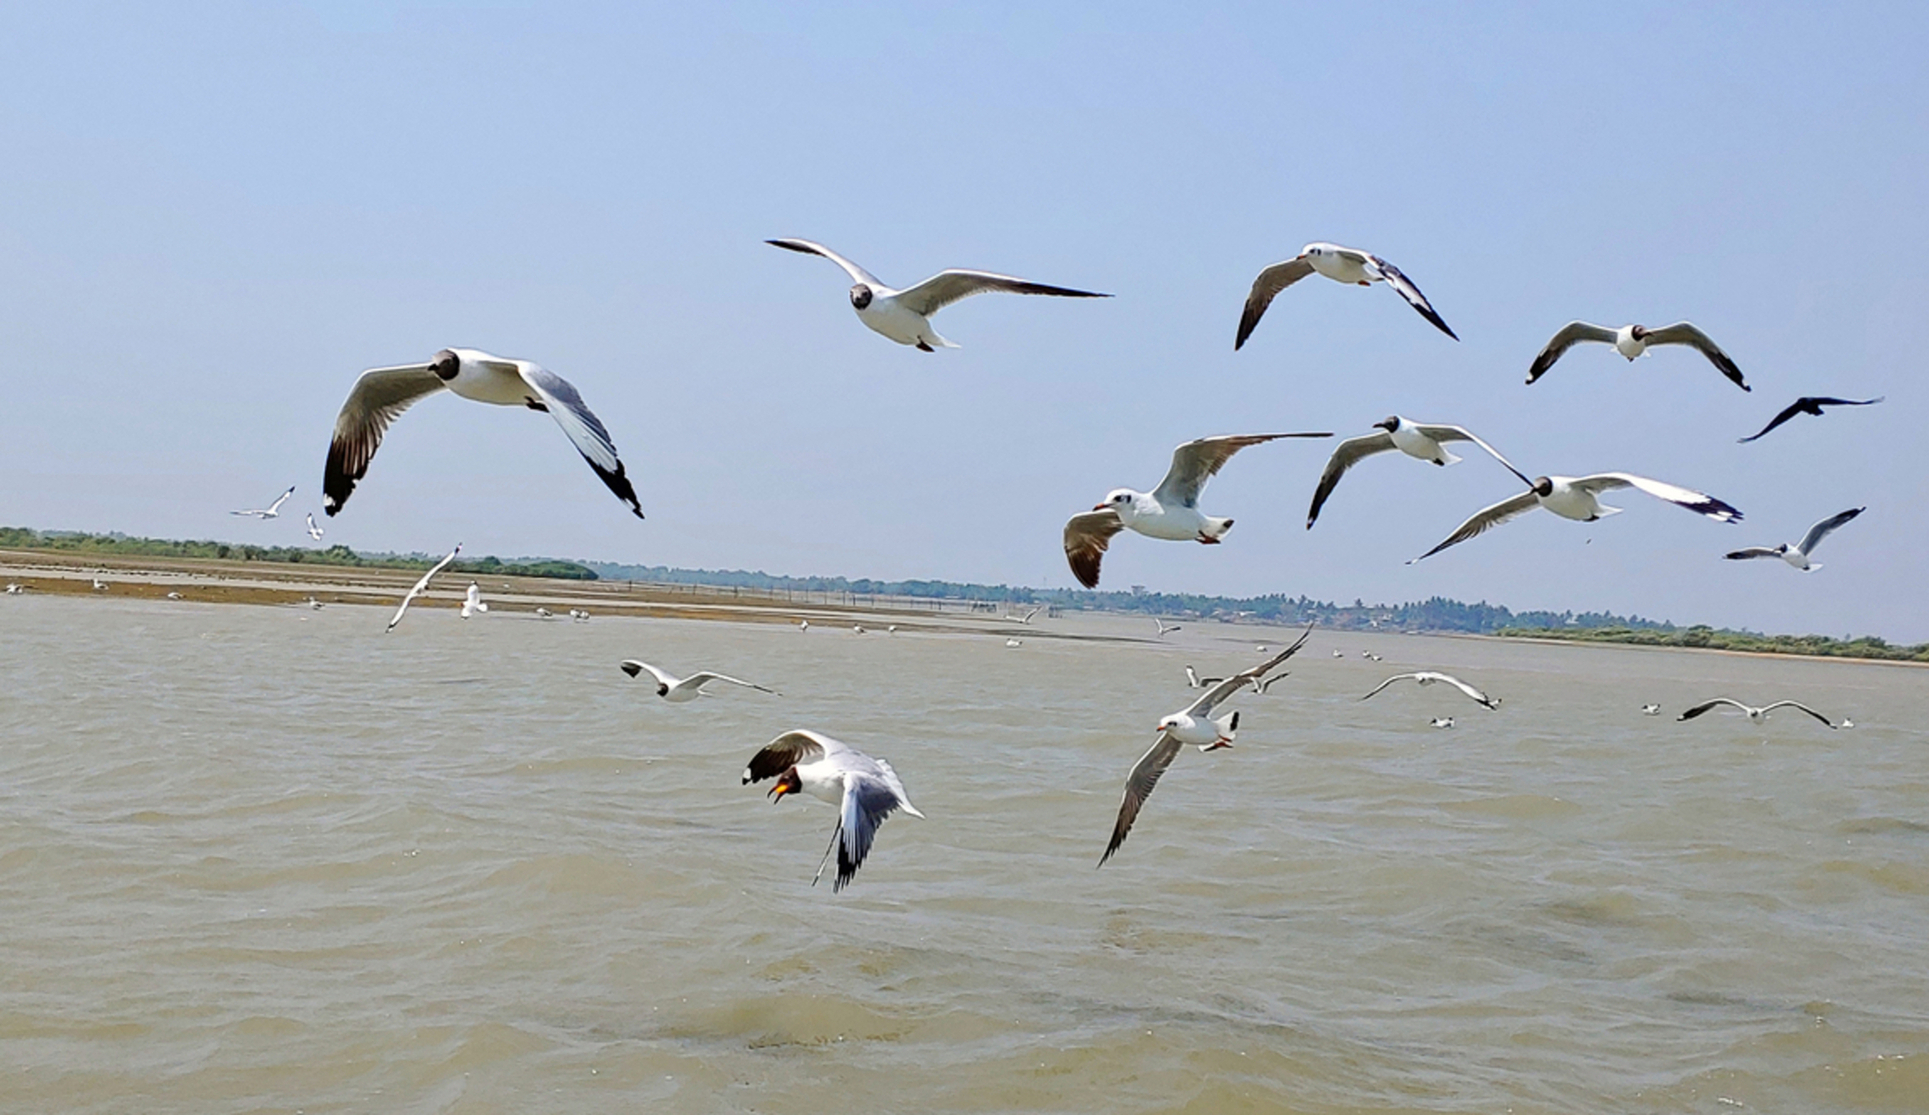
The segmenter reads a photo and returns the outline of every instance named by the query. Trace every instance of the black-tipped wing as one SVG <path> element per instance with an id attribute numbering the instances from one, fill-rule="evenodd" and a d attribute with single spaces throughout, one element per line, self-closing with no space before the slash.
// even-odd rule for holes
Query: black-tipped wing
<path id="1" fill-rule="evenodd" d="M 558 375 L 534 364 L 518 362 L 517 369 L 525 383 L 537 392 L 550 414 L 597 475 L 616 496 L 625 502 L 639 519 L 645 517 L 609 433 L 572 384 Z"/>
<path id="2" fill-rule="evenodd" d="M 1753 442 L 1799 414 L 1821 415 L 1826 406 L 1863 406 L 1881 403 L 1885 397 L 1879 397 L 1867 400 L 1849 400 L 1830 397 L 1801 397 L 1779 413 L 1759 433 L 1737 440 L 1742 443 Z"/>
<path id="3" fill-rule="evenodd" d="M 852 261 L 817 243 L 799 239 L 772 239 L 765 242 L 770 245 L 801 253 L 821 256 L 837 264 L 856 282 L 860 282 L 876 288 L 889 289 L 883 282 Z"/>
<path id="4" fill-rule="evenodd" d="M 1182 749 L 1182 743 L 1168 733 L 1162 733 L 1156 743 L 1139 760 L 1128 777 L 1112 835 L 1098 866 L 1102 867 L 1120 847 L 1129 833 L 1146 799 Z"/>
<path id="5" fill-rule="evenodd" d="M 1344 440 L 1335 448 L 1320 478 L 1308 512 L 1306 528 L 1310 530 L 1322 508 L 1342 477 L 1354 464 L 1368 456 L 1395 449 L 1391 433 L 1380 432 L 1375 434 Z"/>
<path id="6" fill-rule="evenodd" d="M 1831 533 L 1838 528 L 1859 516 L 1866 508 L 1855 508 L 1844 511 L 1812 525 L 1799 544 L 1799 549 L 1805 554 L 1812 554 L 1816 546 Z"/>
<path id="7" fill-rule="evenodd" d="M 1088 588 L 1095 588 L 1099 582 L 1101 561 L 1111 539 L 1124 529 L 1123 522 L 1113 510 L 1083 512 L 1071 517 L 1064 528 L 1064 548 L 1069 565 L 1079 583 Z"/>
<path id="8" fill-rule="evenodd" d="M 1745 560 L 1763 558 L 1778 558 L 1782 556 L 1783 551 L 1777 548 L 1759 547 L 1747 547 L 1742 549 L 1725 553 L 1724 558 L 1728 560 Z"/>
<path id="9" fill-rule="evenodd" d="M 1532 487 L 1532 481 L 1494 448 L 1483 440 L 1462 427 L 1438 424 L 1414 424 L 1414 428 L 1422 434 L 1436 442 L 1468 441 L 1476 445 L 1495 459 L 1526 484 Z"/>
<path id="10" fill-rule="evenodd" d="M 1566 324 L 1553 336 L 1536 357 L 1530 367 L 1526 382 L 1531 385 L 1544 375 L 1574 344 L 1586 341 L 1613 343 L 1617 335 L 1615 330 L 1577 320 Z"/>
<path id="11" fill-rule="evenodd" d="M 1427 320 L 1444 333 L 1457 341 L 1458 337 L 1431 305 L 1419 288 L 1394 265 L 1377 256 L 1366 255 L 1368 271 L 1376 272 L 1406 301 Z"/>
<path id="12" fill-rule="evenodd" d="M 710 671 L 702 671 L 692 675 L 686 680 L 690 683 L 699 688 L 712 681 L 722 682 L 752 689 L 775 695 L 777 691 L 763 686 L 730 676 Z"/>
<path id="13" fill-rule="evenodd" d="M 1263 269 L 1255 279 L 1243 308 L 1235 342 L 1235 350 L 1240 349 L 1249 337 L 1274 298 L 1282 290 L 1312 273 L 1313 268 L 1303 255 L 1294 259 L 1274 264 Z"/>
<path id="14" fill-rule="evenodd" d="M 1816 719 L 1829 728 L 1834 729 L 1838 726 L 1821 713 L 1799 702 L 1791 700 L 1784 700 L 1775 702 L 1763 708 L 1764 714 L 1778 708 L 1787 707 L 1793 708 L 1805 713 Z"/>
<path id="15" fill-rule="evenodd" d="M 1728 705 L 1746 712 L 1750 711 L 1748 706 L 1729 698 L 1715 698 L 1686 710 L 1678 716 L 1678 721 L 1684 721 L 1696 718 L 1716 707 L 1723 705 Z"/>
<path id="16" fill-rule="evenodd" d="M 453 562 L 459 554 L 461 547 L 459 543 L 452 551 L 427 571 L 408 591 L 384 631 L 392 631 L 403 618 L 411 603 L 425 591 L 432 578 Z"/>
<path id="17" fill-rule="evenodd" d="M 1220 470 L 1230 458 L 1243 448 L 1282 438 L 1312 438 L 1333 436 L 1327 432 L 1254 435 L 1226 435 L 1200 438 L 1175 448 L 1168 472 L 1153 494 L 1162 504 L 1194 507 L 1208 480 Z"/>
<path id="18" fill-rule="evenodd" d="M 1539 506 L 1537 495 L 1531 490 L 1493 505 L 1476 513 L 1464 522 L 1444 541 L 1411 562 L 1417 562 L 1519 516 Z"/>
<path id="19" fill-rule="evenodd" d="M 1647 478 L 1625 473 L 1608 473 L 1579 478 L 1572 481 L 1573 486 L 1595 493 L 1626 487 L 1634 487 L 1646 493 L 1721 522 L 1740 522 L 1744 516 L 1739 510 L 1717 498 L 1703 493 Z"/>
<path id="20" fill-rule="evenodd" d="M 832 889 L 837 892 L 847 885 L 868 856 L 878 827 L 903 804 L 897 789 L 880 776 L 852 771 L 846 774 L 837 847 L 837 870 Z"/>
<path id="21" fill-rule="evenodd" d="M 846 744 L 810 730 L 794 730 L 785 733 L 768 743 L 753 756 L 743 773 L 742 782 L 746 784 L 777 776 L 792 766 L 817 760 L 831 753 L 850 750 Z"/>
<path id="22" fill-rule="evenodd" d="M 323 487 L 325 514 L 336 516 L 358 483 L 363 478 L 388 426 L 418 399 L 444 388 L 444 383 L 424 364 L 369 369 L 360 376 L 339 413 L 325 463 Z"/>
<path id="23" fill-rule="evenodd" d="M 1184 710 L 1185 714 L 1197 718 L 1208 718 L 1218 704 L 1260 679 L 1297 653 L 1308 640 L 1313 627 L 1310 623 L 1294 643 L 1273 657 L 1251 668 L 1234 674 L 1213 685 Z"/>
<path id="24" fill-rule="evenodd" d="M 1710 337 L 1691 323 L 1683 321 L 1648 331 L 1645 339 L 1650 346 L 1665 344 L 1687 344 L 1701 351 L 1714 366 L 1724 375 L 1745 391 L 1753 390 L 1747 385 L 1739 367 Z"/>
<path id="25" fill-rule="evenodd" d="M 987 292 L 999 292 L 1084 298 L 1104 298 L 1112 295 L 1050 285 L 993 273 L 972 270 L 948 269 L 898 293 L 898 302 L 912 311 L 928 317 L 949 304 L 970 296 Z"/>

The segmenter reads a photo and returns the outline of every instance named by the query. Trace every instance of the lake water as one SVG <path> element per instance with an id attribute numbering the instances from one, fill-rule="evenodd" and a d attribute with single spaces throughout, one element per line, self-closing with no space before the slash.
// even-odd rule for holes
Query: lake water
<path id="1" fill-rule="evenodd" d="M 765 624 L 415 613 L 385 638 L 386 612 L 28 597 L 0 606 L 0 1110 L 24 1112 L 1926 1112 L 1929 1102 L 1929 672 L 1894 666 L 1319 632 L 1267 696 L 1248 695 L 1236 748 L 1179 757 L 1114 861 L 1096 871 L 1125 777 L 1161 716 L 1189 703 L 1181 667 L 1224 673 L 1291 633 L 1190 623 L 1161 643 L 1051 639 L 1046 632 L 1147 636 L 1150 620 L 1041 617 L 1015 649 L 1000 634 L 866 634 Z M 813 727 L 892 761 L 928 820 L 893 817 L 849 890 L 810 885 L 835 814 L 814 800 L 770 802 L 738 775 L 752 751 L 790 727 Z M 616 669 L 633 655 L 675 671 L 710 667 L 779 688 L 670 707 Z M 1761 727 L 1734 716 L 1675 723 L 1680 708 L 1718 694 L 1759 703 L 1792 696 L 1857 726 L 1837 732 L 1786 710 Z M 1492 713 L 1437 685 L 1356 698 L 1390 672 L 1443 667 L 1505 699 Z"/>

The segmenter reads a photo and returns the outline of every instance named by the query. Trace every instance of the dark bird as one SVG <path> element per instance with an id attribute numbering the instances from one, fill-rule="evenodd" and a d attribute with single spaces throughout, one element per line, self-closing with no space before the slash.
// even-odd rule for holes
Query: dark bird
<path id="1" fill-rule="evenodd" d="M 1739 443 L 1753 442 L 1799 414 L 1822 416 L 1824 406 L 1865 406 L 1883 402 L 1885 397 L 1879 396 L 1868 400 L 1849 400 L 1830 397 L 1802 397 L 1781 411 L 1757 434 L 1739 439 Z"/>

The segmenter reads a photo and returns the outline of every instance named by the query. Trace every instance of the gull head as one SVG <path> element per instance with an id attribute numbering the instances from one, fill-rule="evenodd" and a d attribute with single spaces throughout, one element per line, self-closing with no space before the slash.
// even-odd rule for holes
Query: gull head
<path id="1" fill-rule="evenodd" d="M 1180 731 L 1186 719 L 1179 714 L 1170 715 L 1159 721 L 1155 728 L 1156 732 L 1163 733 Z"/>
<path id="2" fill-rule="evenodd" d="M 1553 482 L 1548 476 L 1542 476 L 1535 479 L 1531 485 L 1531 489 L 1538 497 L 1545 498 L 1551 496 L 1553 489 Z"/>
<path id="3" fill-rule="evenodd" d="M 459 372 L 461 362 L 459 356 L 451 350 L 445 349 L 439 352 L 429 365 L 431 371 L 441 380 L 446 383 L 456 378 Z"/>
<path id="4" fill-rule="evenodd" d="M 1303 246 L 1301 257 L 1318 257 L 1323 256 L 1326 252 L 1327 245 L 1323 243 L 1313 243 Z"/>
<path id="5" fill-rule="evenodd" d="M 859 283 L 850 288 L 850 300 L 855 310 L 863 310 L 872 304 L 874 297 L 874 292 L 867 284 Z"/>
<path id="6" fill-rule="evenodd" d="M 1104 500 L 1094 506 L 1093 511 L 1113 510 L 1123 516 L 1129 514 L 1135 503 L 1137 493 L 1129 489 L 1120 488 L 1108 493 Z"/>
<path id="7" fill-rule="evenodd" d="M 801 780 L 794 765 L 785 771 L 776 781 L 767 795 L 772 801 L 778 801 L 786 794 L 792 794 L 800 792 L 802 788 Z"/>
<path id="8" fill-rule="evenodd" d="M 1390 416 L 1385 419 L 1372 425 L 1376 428 L 1379 428 L 1391 433 L 1398 427 L 1400 420 L 1398 416 Z"/>

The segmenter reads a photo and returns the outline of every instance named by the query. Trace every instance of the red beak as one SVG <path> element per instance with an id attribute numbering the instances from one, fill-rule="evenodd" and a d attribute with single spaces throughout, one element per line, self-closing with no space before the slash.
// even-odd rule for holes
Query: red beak
<path id="1" fill-rule="evenodd" d="M 1107 503 L 1101 503 L 1094 506 L 1092 510 L 1097 511 L 1107 510 L 1110 505 Z"/>

